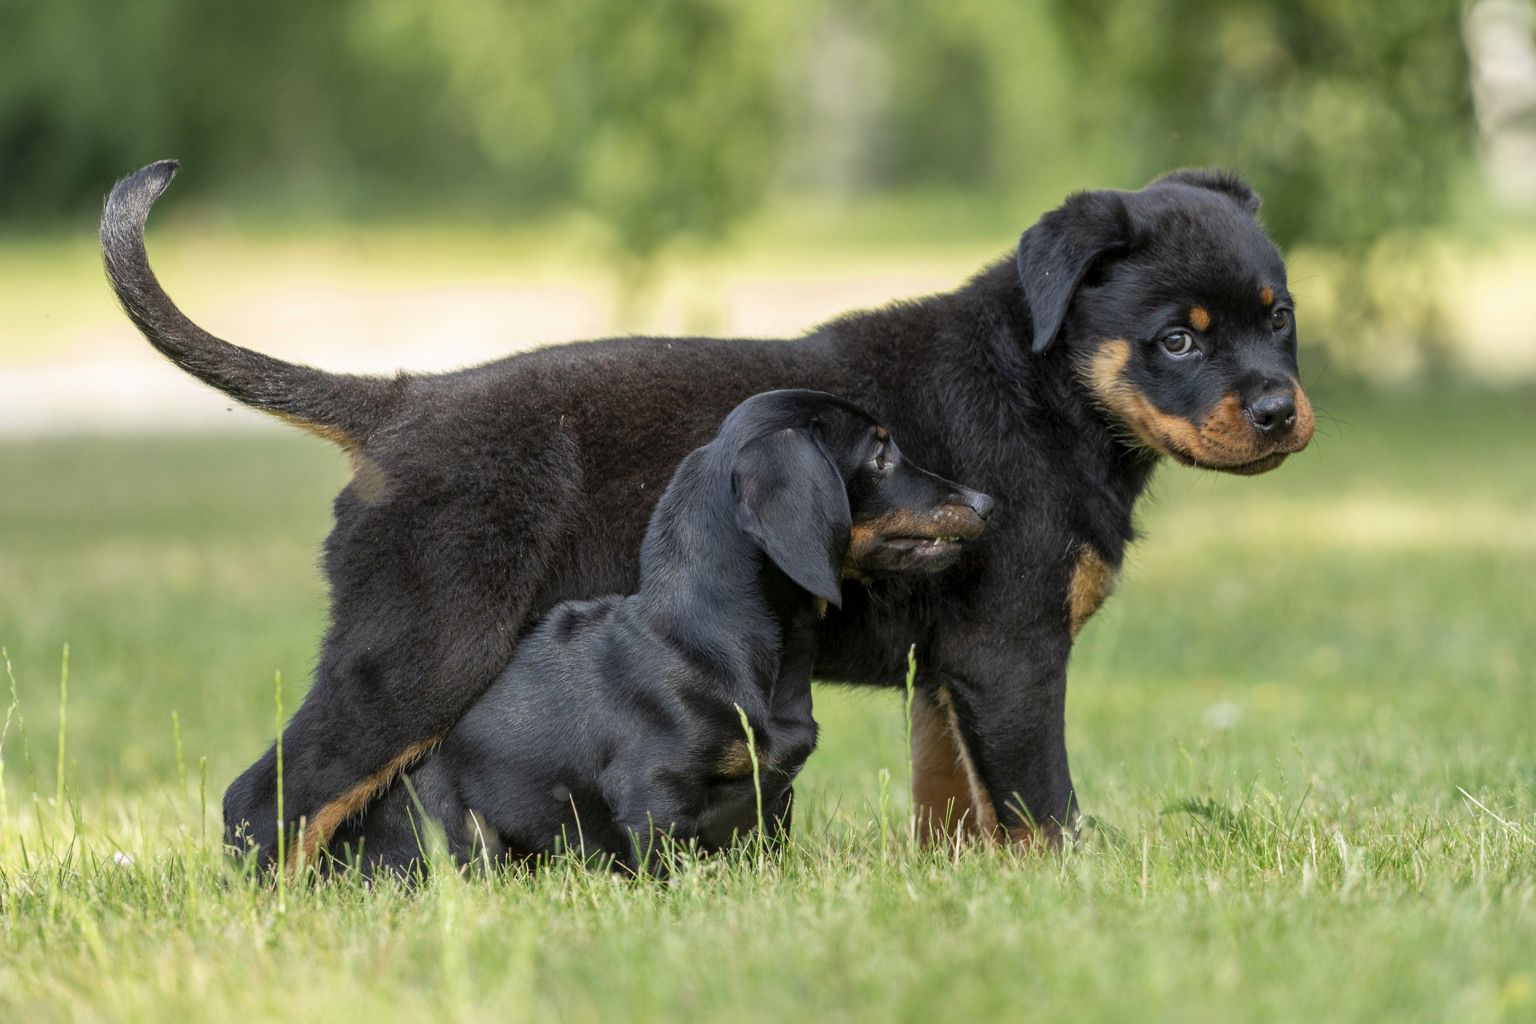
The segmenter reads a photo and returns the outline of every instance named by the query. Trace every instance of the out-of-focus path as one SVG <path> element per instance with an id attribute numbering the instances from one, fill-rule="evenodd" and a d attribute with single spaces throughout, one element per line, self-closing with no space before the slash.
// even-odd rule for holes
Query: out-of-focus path
<path id="1" fill-rule="evenodd" d="M 381 231 L 274 241 L 172 223 L 150 239 L 152 257 L 169 292 L 192 318 L 215 334 L 281 358 L 339 371 L 383 373 L 457 369 L 542 345 L 625 333 L 704 334 L 732 337 L 793 337 L 838 314 L 953 288 L 1007 250 L 1007 245 L 953 244 L 928 248 L 814 247 L 794 252 L 765 243 L 714 261 L 699 258 L 670 266 L 640 308 L 621 319 L 613 280 L 580 244 L 522 244 L 487 232 L 420 239 Z M 0 244 L 0 439 L 66 434 L 251 429 L 274 425 L 177 371 L 144 341 L 114 305 L 89 236 L 57 245 Z M 1448 357 L 1457 368 L 1486 381 L 1506 384 L 1536 380 L 1536 322 L 1525 313 L 1530 268 L 1536 265 L 1536 239 L 1463 251 L 1444 247 L 1430 254 L 1436 271 L 1424 280 L 1438 290 Z M 1354 361 L 1382 380 L 1412 379 L 1424 352 L 1385 319 L 1366 335 L 1338 340 Z M 1304 335 L 1345 299 L 1329 276 L 1337 262 L 1301 253 L 1290 261 Z"/>
<path id="2" fill-rule="evenodd" d="M 217 335 L 276 356 L 339 371 L 388 373 L 401 369 L 429 371 L 463 367 L 543 345 L 623 333 L 702 333 L 746 337 L 791 337 L 840 312 L 954 287 L 976 265 L 955 267 L 792 274 L 735 274 L 698 284 L 670 280 L 647 304 L 647 312 L 625 326 L 615 315 L 614 289 L 598 275 L 516 284 L 431 282 L 358 283 L 354 278 L 296 277 L 276 266 L 263 268 L 261 277 L 244 277 L 222 301 L 216 285 L 197 289 L 199 302 L 186 301 L 173 273 L 161 271 L 168 290 L 197 322 Z M 107 288 L 97 275 L 89 315 L 66 315 L 46 345 L 0 347 L 0 439 L 57 434 L 257 429 L 274 423 L 186 376 L 153 350 L 111 303 Z"/>

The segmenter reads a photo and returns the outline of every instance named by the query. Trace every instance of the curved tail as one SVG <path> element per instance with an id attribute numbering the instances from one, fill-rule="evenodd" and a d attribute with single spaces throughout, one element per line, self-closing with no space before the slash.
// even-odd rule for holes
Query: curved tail
<path id="1" fill-rule="evenodd" d="M 162 289 L 149 264 L 144 242 L 144 227 L 150 210 L 180 167 L 175 160 L 153 163 L 117 182 L 106 202 L 101 223 L 101 240 L 106 271 L 121 306 L 152 345 L 183 370 L 245 404 L 276 415 L 351 450 L 359 449 L 369 436 L 393 411 L 400 391 L 398 380 L 329 373 L 311 367 L 285 362 L 230 343 L 209 334 L 185 316 Z"/>

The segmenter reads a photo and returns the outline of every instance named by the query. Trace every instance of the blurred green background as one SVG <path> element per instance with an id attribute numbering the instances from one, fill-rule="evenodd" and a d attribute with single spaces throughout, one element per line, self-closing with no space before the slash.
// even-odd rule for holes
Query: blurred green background
<path id="1" fill-rule="evenodd" d="M 1174 165 L 1223 164 L 1249 176 L 1266 198 L 1265 221 L 1294 260 L 1306 343 L 1339 374 L 1398 382 L 1451 367 L 1493 379 L 1536 374 L 1536 329 L 1517 307 L 1536 256 L 1536 62 L 1529 0 L 1309 0 L 1299 3 L 1214 0 L 951 2 L 663 0 L 659 3 L 354 0 L 318 4 L 279 0 L 255 8 L 196 0 L 75 0 L 63 5 L 0 0 L 0 267 L 0 301 L 25 310 L 5 346 L 13 357 L 78 342 L 83 316 L 45 319 L 37 309 L 90 310 L 100 295 L 60 283 L 86 266 L 101 195 L 125 171 L 165 155 L 185 161 L 171 216 L 194 221 L 206 250 L 189 261 L 234 280 L 304 261 L 298 242 L 357 241 L 311 277 L 401 283 L 433 266 L 462 281 L 488 253 L 570 273 L 596 290 L 595 330 L 789 328 L 735 317 L 724 294 L 743 254 L 793 267 L 816 253 L 875 269 L 925 255 L 923 286 L 939 287 L 1009 244 L 1038 214 L 1078 187 L 1135 187 Z M 358 255 L 398 254 L 399 282 Z"/>

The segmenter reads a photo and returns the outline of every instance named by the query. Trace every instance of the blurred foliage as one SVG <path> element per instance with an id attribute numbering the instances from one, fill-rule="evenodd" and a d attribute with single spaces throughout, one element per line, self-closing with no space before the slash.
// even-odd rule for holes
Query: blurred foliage
<path id="1" fill-rule="evenodd" d="M 1148 0 L 1131 6 L 1107 0 L 1053 0 L 1065 40 L 1083 77 L 1085 102 L 1072 108 L 1087 131 L 1118 123 L 1127 153 L 1142 177 L 1174 164 L 1223 164 L 1254 180 L 1265 200 L 1262 216 L 1277 241 L 1328 247 L 1344 258 L 1332 266 L 1326 315 L 1310 332 L 1314 353 L 1328 359 L 1332 375 L 1377 376 L 1387 364 L 1432 372 L 1446 364 L 1447 335 L 1429 264 L 1401 251 L 1422 247 L 1421 230 L 1444 223 L 1457 205 L 1457 182 L 1469 165 L 1476 136 L 1459 4 L 1436 0 L 1309 0 L 1281 5 L 1254 0 Z M 1384 288 L 1373 264 L 1392 264 L 1394 279 Z"/>
<path id="2" fill-rule="evenodd" d="M 1387 231 L 1436 223 L 1451 211 L 1454 179 L 1467 165 L 1475 134 L 1458 4 L 1442 0 L 1308 0 L 1284 5 L 1247 0 L 1150 0 L 1130 5 L 1104 0 L 1053 0 L 1083 80 L 1085 103 L 1073 108 L 1088 130 L 1119 124 L 1123 149 L 1147 176 L 1173 164 L 1224 164 L 1255 179 L 1266 199 L 1265 221 L 1282 242 L 1347 245 L 1371 242 Z"/>
<path id="3" fill-rule="evenodd" d="M 577 207 L 604 223 L 624 264 L 639 268 L 672 239 L 715 240 L 767 196 L 933 192 L 961 195 L 1010 219 L 998 231 L 1007 236 L 1073 187 L 1135 186 L 1172 165 L 1216 162 L 1248 173 L 1267 197 L 1266 219 L 1281 242 L 1349 245 L 1443 221 L 1473 148 L 1459 5 L 1441 0 L 1151 0 L 1133 5 L 1101 0 L 951 0 L 784 0 L 776 5 L 704 0 L 534 2 L 530 0 L 334 0 L 321 4 L 274 0 L 257 8 L 221 0 L 71 0 L 58 4 L 0 0 L 0 217 L 13 222 L 85 215 L 114 177 L 153 158 L 175 154 L 197 169 L 183 188 L 313 213 L 525 216 Z"/>
<path id="4" fill-rule="evenodd" d="M 470 140 L 507 192 L 530 188 L 534 199 L 573 199 L 611 227 L 621 253 L 642 262 L 674 236 L 712 238 L 753 206 L 768 184 L 782 128 L 776 44 L 785 34 L 781 7 L 716 0 L 664 0 L 658 3 L 619 4 L 606 0 L 570 0 L 556 5 L 478 0 L 425 6 L 408 0 L 377 0 L 357 6 L 361 47 L 385 76 L 396 54 L 409 53 L 419 72 L 441 83 L 442 109 L 456 110 Z"/>

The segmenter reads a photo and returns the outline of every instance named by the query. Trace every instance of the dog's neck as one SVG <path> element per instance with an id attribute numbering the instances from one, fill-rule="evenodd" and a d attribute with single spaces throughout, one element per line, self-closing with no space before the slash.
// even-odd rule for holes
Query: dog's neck
<path id="1" fill-rule="evenodd" d="M 818 608 L 815 597 L 789 579 L 737 524 L 728 460 L 710 445 L 686 456 L 653 513 L 642 545 L 639 585 L 633 598 L 652 626 L 737 687 L 752 687 L 772 698 L 787 684 L 809 684 Z"/>

